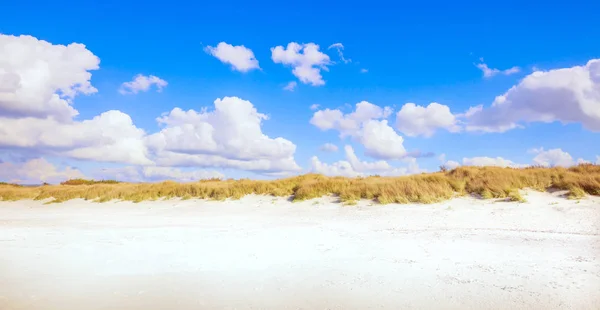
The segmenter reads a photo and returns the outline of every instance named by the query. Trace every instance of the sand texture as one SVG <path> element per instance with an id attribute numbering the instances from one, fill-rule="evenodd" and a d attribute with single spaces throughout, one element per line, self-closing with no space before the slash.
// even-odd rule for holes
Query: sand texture
<path id="1" fill-rule="evenodd" d="M 80 310 L 85 309 L 435 309 L 600 309 L 600 197 L 569 201 L 555 194 L 527 191 L 522 193 L 527 203 L 506 202 L 465 197 L 429 205 L 379 205 L 363 200 L 355 206 L 345 206 L 328 197 L 293 203 L 285 199 L 262 196 L 248 196 L 236 201 L 173 200 L 136 203 L 124 202 L 94 203 L 80 200 L 48 205 L 35 201 L 0 202 L 0 309 Z"/>

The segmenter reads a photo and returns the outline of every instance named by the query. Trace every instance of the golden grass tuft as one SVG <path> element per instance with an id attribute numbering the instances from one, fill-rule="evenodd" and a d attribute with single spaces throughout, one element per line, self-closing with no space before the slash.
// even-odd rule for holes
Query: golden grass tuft
<path id="1" fill-rule="evenodd" d="M 102 180 L 96 181 L 96 180 L 76 179 L 72 179 L 59 183 L 62 185 L 83 185 L 104 184 L 116 184 L 121 182 L 114 180 Z"/>
<path id="2" fill-rule="evenodd" d="M 34 187 L 18 186 L 11 184 L 0 183 L 0 200 L 34 199 L 39 200 L 52 198 L 54 203 L 78 198 L 100 202 L 106 202 L 114 199 L 138 202 L 149 200 L 177 198 L 186 199 L 196 198 L 217 200 L 238 199 L 249 194 L 268 195 L 286 197 L 292 196 L 295 202 L 330 195 L 339 196 L 341 201 L 350 204 L 361 199 L 369 199 L 383 204 L 390 203 L 434 203 L 462 195 L 475 194 L 487 199 L 492 198 L 505 198 L 516 201 L 524 201 L 517 190 L 531 188 L 542 191 L 552 188 L 569 190 L 571 198 L 580 198 L 587 194 L 592 195 L 600 195 L 600 165 L 584 164 L 572 168 L 550 168 L 534 167 L 522 168 L 478 167 L 461 167 L 443 172 L 397 177 L 383 177 L 375 176 L 359 178 L 329 177 L 317 174 L 309 174 L 269 181 L 244 179 L 238 180 L 209 179 L 190 183 L 180 183 L 169 181 L 158 183 L 128 183 L 109 180 L 98 181 L 77 179 L 64 182 L 59 185 L 47 185 Z"/>

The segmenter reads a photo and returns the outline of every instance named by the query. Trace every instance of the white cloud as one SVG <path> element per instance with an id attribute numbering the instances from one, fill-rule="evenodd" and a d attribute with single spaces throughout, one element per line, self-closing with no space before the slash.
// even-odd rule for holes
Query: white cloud
<path id="1" fill-rule="evenodd" d="M 71 99 L 78 93 L 88 94 L 96 91 L 89 82 L 91 74 L 87 71 L 97 69 L 99 60 L 82 45 L 74 44 L 67 46 L 54 45 L 28 36 L 16 37 L 0 36 L 0 125 L 0 148 L 6 152 L 16 151 L 26 153 L 28 157 L 44 155 L 60 156 L 92 161 L 122 163 L 144 166 L 145 176 L 195 177 L 199 174 L 188 175 L 189 171 L 178 170 L 166 171 L 166 167 L 177 166 L 216 167 L 240 169 L 271 175 L 281 175 L 301 170 L 294 160 L 296 146 L 291 142 L 282 138 L 271 138 L 262 133 L 261 123 L 267 116 L 257 112 L 250 102 L 234 97 L 227 97 L 215 100 L 215 111 L 209 112 L 204 109 L 199 112 L 192 110 L 185 112 L 177 108 L 157 119 L 164 127 L 161 131 L 150 135 L 134 125 L 130 115 L 114 110 L 105 112 L 91 119 L 79 120 L 73 119 L 78 113 L 71 105 Z M 131 84 L 133 89 L 142 90 L 150 87 L 152 78 L 135 80 L 144 82 Z"/>
<path id="2" fill-rule="evenodd" d="M 284 90 L 290 91 L 294 91 L 297 86 L 297 82 L 293 81 L 289 82 L 284 88 Z"/>
<path id="3" fill-rule="evenodd" d="M 98 69 L 99 59 L 80 44 L 56 45 L 28 36 L 17 37 L 0 35 L 0 74 L 2 83 L 0 94 L 0 147 L 26 149 L 31 153 L 58 155 L 81 159 L 149 164 L 141 138 L 145 132 L 134 126 L 128 115 L 118 111 L 108 111 L 90 120 L 73 121 L 78 111 L 71 106 L 73 98 L 78 94 L 90 94 L 97 91 L 90 83 L 91 73 L 87 71 Z"/>
<path id="4" fill-rule="evenodd" d="M 18 163 L 0 162 L 0 181 L 21 184 L 40 184 L 45 182 L 54 184 L 59 183 L 68 179 L 81 178 L 85 178 L 84 174 L 75 168 L 69 167 L 60 170 L 43 158 L 36 158 L 23 163 Z"/>
<path id="5" fill-rule="evenodd" d="M 586 65 L 547 71 L 536 71 L 527 76 L 518 84 L 510 89 L 504 94 L 497 97 L 489 108 L 478 107 L 474 108 L 471 114 L 466 116 L 467 130 L 472 131 L 495 132 L 503 132 L 515 128 L 522 127 L 521 123 L 540 122 L 548 123 L 558 121 L 565 123 L 580 123 L 590 131 L 600 131 L 600 59 L 589 60 Z"/>
<path id="6" fill-rule="evenodd" d="M 74 43 L 67 45 L 54 45 L 48 42 L 29 36 L 13 36 L 0 34 L 0 115 L 11 117 L 32 117 L 43 118 L 50 117 L 60 121 L 68 121 L 79 113 L 71 105 L 74 97 L 79 94 L 89 95 L 98 91 L 90 83 L 91 75 L 88 71 L 98 69 L 100 60 L 82 44 Z"/>
<path id="7" fill-rule="evenodd" d="M 296 171 L 300 169 L 295 162 L 293 157 L 296 147 L 292 142 L 282 138 L 271 138 L 262 133 L 261 124 L 268 117 L 258 112 L 251 102 L 235 97 L 226 97 L 214 100 L 215 110 L 209 113 L 205 108 L 199 112 L 192 110 L 186 111 L 176 108 L 156 120 L 167 127 L 159 132 L 151 135 L 146 138 L 147 145 L 157 157 L 157 163 L 161 165 L 192 166 L 192 165 L 236 168 L 245 170 L 274 172 L 279 171 Z"/>
<path id="8" fill-rule="evenodd" d="M 443 165 L 444 166 L 448 169 L 454 169 L 460 166 L 460 163 L 457 162 L 452 160 L 448 160 L 450 161 L 446 161 Z"/>
<path id="9" fill-rule="evenodd" d="M 477 68 L 478 68 L 483 72 L 483 76 L 486 78 L 490 78 L 494 76 L 499 74 L 508 75 L 514 74 L 519 72 L 522 70 L 518 67 L 513 67 L 505 70 L 501 70 L 494 68 L 489 68 L 488 65 L 482 62 L 483 63 L 476 64 Z"/>
<path id="10" fill-rule="evenodd" d="M 510 160 L 499 157 L 490 157 L 483 156 L 479 157 L 474 157 L 468 158 L 466 157 L 462 159 L 462 165 L 469 166 L 488 166 L 509 167 L 516 168 L 525 167 L 528 165 L 518 164 Z M 459 162 L 452 160 L 446 161 L 446 154 L 440 154 L 439 159 L 443 166 L 449 169 L 453 169 L 462 166 Z"/>
<path id="11" fill-rule="evenodd" d="M 312 104 L 310 107 L 311 110 L 316 110 L 318 109 L 320 105 L 318 104 Z"/>
<path id="12" fill-rule="evenodd" d="M 350 162 L 353 169 L 358 172 L 379 171 L 390 170 L 393 168 L 385 161 L 381 160 L 373 162 L 360 161 L 354 152 L 353 148 L 347 144 L 344 149 L 345 151 L 347 160 Z"/>
<path id="13" fill-rule="evenodd" d="M 320 147 L 320 150 L 324 152 L 336 152 L 338 151 L 338 147 L 335 145 L 330 143 L 326 143 Z"/>
<path id="14" fill-rule="evenodd" d="M 590 161 L 580 158 L 575 161 L 570 154 L 560 149 L 545 150 L 542 148 L 534 148 L 527 151 L 536 155 L 532 160 L 532 165 L 537 166 L 552 167 L 557 166 L 568 167 L 584 163 L 591 163 Z M 463 158 L 462 163 L 467 166 L 497 166 L 504 167 L 521 168 L 531 166 L 527 164 L 519 164 L 507 159 L 500 157 L 493 158 L 491 157 L 474 157 L 470 158 Z M 453 168 L 461 165 L 457 162 L 453 161 L 447 161 L 444 153 L 439 158 L 443 165 L 449 168 Z M 600 155 L 597 159 L 600 165 Z"/>
<path id="15" fill-rule="evenodd" d="M 400 131 L 409 136 L 417 136 L 421 135 L 427 137 L 432 136 L 438 128 L 442 128 L 452 132 L 456 132 L 461 131 L 456 118 L 451 112 L 448 106 L 433 102 L 426 107 L 418 106 L 413 103 L 406 103 L 396 115 L 396 128 Z"/>
<path id="16" fill-rule="evenodd" d="M 327 66 L 331 64 L 329 56 L 319 51 L 319 45 L 313 43 L 303 44 L 299 44 L 295 42 L 290 42 L 285 49 L 283 46 L 277 46 L 271 49 L 272 59 L 275 63 L 279 63 L 293 67 L 292 73 L 304 84 L 310 84 L 314 86 L 324 85 L 325 83 L 321 75 L 321 70 L 329 71 L 328 70 Z"/>
<path id="17" fill-rule="evenodd" d="M 168 180 L 183 182 L 192 182 L 204 179 L 217 178 L 225 178 L 224 174 L 216 171 L 200 170 L 183 171 L 183 170 L 176 168 L 168 167 L 148 166 L 144 167 L 138 166 L 126 166 L 126 167 L 102 169 L 94 174 L 95 179 L 111 179 L 128 182 L 158 182 Z"/>
<path id="18" fill-rule="evenodd" d="M 231 65 L 232 69 L 242 72 L 247 72 L 254 69 L 260 69 L 258 60 L 256 59 L 252 50 L 242 45 L 236 46 L 231 45 L 224 42 L 220 42 L 216 47 L 209 46 L 204 50 L 208 53 L 220 60 L 221 62 L 226 63 Z"/>
<path id="19" fill-rule="evenodd" d="M 600 156 L 596 156 L 596 165 L 600 165 Z"/>
<path id="20" fill-rule="evenodd" d="M 391 176 L 397 176 L 418 173 L 425 171 L 419 168 L 415 158 L 404 160 L 408 163 L 408 167 L 395 168 L 385 161 L 368 162 L 359 160 L 351 146 L 347 145 L 344 147 L 346 154 L 346 160 L 337 161 L 332 164 L 323 163 L 315 155 L 311 159 L 311 172 L 318 173 L 330 176 L 341 176 L 352 177 L 372 175 Z"/>
<path id="21" fill-rule="evenodd" d="M 403 145 L 403 138 L 397 134 L 385 119 L 392 113 L 392 109 L 389 107 L 382 108 L 365 101 L 356 104 L 356 109 L 353 113 L 344 114 L 338 109 L 326 109 L 315 112 L 310 121 L 311 124 L 322 130 L 337 130 L 340 134 L 340 138 L 350 137 L 354 140 L 362 144 L 365 148 L 365 154 L 375 158 L 386 159 L 397 159 L 406 156 L 406 151 Z"/>
<path id="22" fill-rule="evenodd" d="M 586 160 L 585 160 L 581 158 L 580 157 L 577 161 L 577 164 L 590 164 L 593 162 Z"/>
<path id="23" fill-rule="evenodd" d="M 311 172 L 331 176 L 357 177 L 363 174 L 356 172 L 348 161 L 339 161 L 332 164 L 327 164 L 320 161 L 316 155 L 311 158 Z"/>
<path id="24" fill-rule="evenodd" d="M 368 73 L 368 69 L 363 68 L 359 71 L 362 73 Z"/>
<path id="25" fill-rule="evenodd" d="M 47 153 L 81 159 L 109 162 L 119 162 L 135 164 L 152 164 L 147 155 L 147 151 L 142 139 L 145 134 L 143 130 L 136 127 L 128 115 L 119 111 L 107 111 L 89 120 L 61 123 L 51 118 L 43 119 L 38 119 L 30 117 L 15 119 L 0 117 L 0 147 L 6 147 L 27 148 L 38 152 Z"/>
<path id="26" fill-rule="evenodd" d="M 124 82 L 120 87 L 119 92 L 124 95 L 129 94 L 136 94 L 141 91 L 142 92 L 148 91 L 153 84 L 156 88 L 157 92 L 161 92 L 163 88 L 169 84 L 166 81 L 158 77 L 152 75 L 146 76 L 139 74 L 134 77 L 132 81 L 128 82 Z"/>
<path id="27" fill-rule="evenodd" d="M 404 139 L 396 133 L 392 127 L 388 125 L 388 121 L 386 120 L 379 121 L 373 120 L 369 120 L 364 123 L 360 135 L 355 139 L 365 147 L 365 154 L 374 158 L 389 159 L 398 159 L 406 156 L 406 150 L 403 145 Z"/>
<path id="28" fill-rule="evenodd" d="M 507 167 L 511 167 L 515 168 L 528 166 L 526 165 L 518 164 L 510 160 L 499 157 L 494 158 L 490 157 L 473 157 L 471 158 L 462 158 L 463 165 L 468 166 L 490 166 Z"/>
<path id="29" fill-rule="evenodd" d="M 441 165 L 448 169 L 452 169 L 456 168 L 460 166 L 460 163 L 452 160 L 446 160 L 446 154 L 443 153 L 438 156 L 439 162 L 440 160 Z"/>
<path id="30" fill-rule="evenodd" d="M 328 47 L 328 49 L 332 49 L 332 48 L 337 50 L 339 56 L 341 61 L 347 64 L 348 63 L 352 62 L 352 60 L 350 59 L 346 59 L 343 54 L 344 47 L 342 43 L 334 43 Z"/>
<path id="31" fill-rule="evenodd" d="M 537 154 L 533 159 L 533 164 L 547 167 L 551 167 L 558 166 L 567 167 L 575 165 L 575 162 L 570 154 L 559 149 L 543 150 L 545 149 L 542 148 L 535 150 Z"/>

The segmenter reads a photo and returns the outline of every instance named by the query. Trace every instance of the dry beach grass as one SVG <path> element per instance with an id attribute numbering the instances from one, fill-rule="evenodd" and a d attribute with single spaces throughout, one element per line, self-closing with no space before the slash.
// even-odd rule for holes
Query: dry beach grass
<path id="1" fill-rule="evenodd" d="M 550 168 L 539 167 L 517 168 L 483 167 L 461 167 L 447 171 L 399 177 L 385 177 L 373 176 L 360 178 L 328 177 L 322 175 L 310 174 L 275 180 L 265 181 L 244 179 L 238 180 L 226 180 L 212 179 L 189 183 L 180 183 L 169 181 L 158 183 L 129 183 L 113 181 L 70 180 L 58 185 L 48 185 L 29 187 L 0 183 L 0 200 L 6 201 L 28 199 L 40 200 L 52 198 L 49 202 L 61 202 L 79 198 L 100 202 L 104 202 L 116 199 L 135 202 L 178 197 L 184 199 L 196 198 L 222 200 L 229 198 L 238 199 L 249 194 L 270 195 L 284 197 L 291 196 L 295 202 L 331 194 L 339 196 L 342 202 L 351 204 L 360 199 L 370 199 L 382 204 L 393 203 L 431 203 L 443 201 L 453 197 L 471 194 L 485 198 L 506 198 L 513 201 L 524 201 L 517 190 L 530 188 L 541 191 L 552 189 L 568 190 L 568 198 L 582 198 L 585 194 L 600 195 L 600 165 L 582 164 L 571 168 L 554 167 Z"/>

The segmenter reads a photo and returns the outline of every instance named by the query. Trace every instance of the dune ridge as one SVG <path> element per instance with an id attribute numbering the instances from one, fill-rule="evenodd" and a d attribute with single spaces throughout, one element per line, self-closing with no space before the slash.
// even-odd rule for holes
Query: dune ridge
<path id="1" fill-rule="evenodd" d="M 600 195 L 600 165 L 588 164 L 581 164 L 570 168 L 554 167 L 550 168 L 540 167 L 515 168 L 462 166 L 451 170 L 397 177 L 386 177 L 374 176 L 353 178 L 341 177 L 329 177 L 317 174 L 308 174 L 269 181 L 244 179 L 234 180 L 208 179 L 189 183 L 179 183 L 171 181 L 156 183 L 131 183 L 108 180 L 95 181 L 78 179 L 65 181 L 59 185 L 48 185 L 28 187 L 11 184 L 0 184 L 0 200 L 10 201 L 26 199 L 42 200 L 50 199 L 49 204 L 78 198 L 100 202 L 119 200 L 138 202 L 166 198 L 177 198 L 188 199 L 195 198 L 216 200 L 237 199 L 252 194 L 291 197 L 294 202 L 329 195 L 337 195 L 345 204 L 352 204 L 361 199 L 368 199 L 382 204 L 393 203 L 433 203 L 464 195 L 475 195 L 485 199 L 494 198 L 507 198 L 513 201 L 524 201 L 518 190 L 528 188 L 543 191 L 550 189 L 566 190 L 568 198 L 580 198 L 586 195 Z"/>

